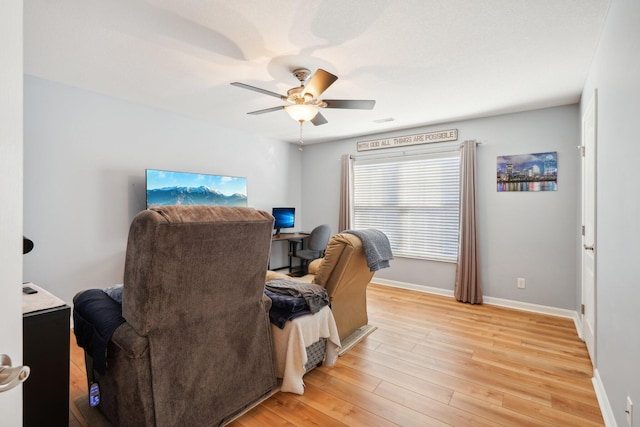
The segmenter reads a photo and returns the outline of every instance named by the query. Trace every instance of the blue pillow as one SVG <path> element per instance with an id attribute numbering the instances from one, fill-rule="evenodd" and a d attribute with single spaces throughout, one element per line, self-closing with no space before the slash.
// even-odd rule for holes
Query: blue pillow
<path id="1" fill-rule="evenodd" d="M 123 284 L 118 284 L 114 286 L 109 288 L 104 289 L 104 291 L 107 295 L 120 304 L 122 304 L 122 300 Z"/>

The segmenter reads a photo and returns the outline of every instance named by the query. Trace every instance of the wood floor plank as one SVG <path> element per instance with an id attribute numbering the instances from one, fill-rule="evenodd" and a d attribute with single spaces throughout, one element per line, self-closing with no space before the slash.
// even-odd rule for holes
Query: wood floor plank
<path id="1" fill-rule="evenodd" d="M 373 393 L 367 394 L 360 392 L 357 387 L 342 381 L 336 378 L 328 378 L 323 388 L 324 391 L 341 400 L 350 403 L 392 423 L 402 426 L 412 425 L 439 426 L 446 426 L 447 424 L 441 422 L 432 417 L 423 414 L 410 408 L 384 398 Z M 327 375 L 318 371 L 309 376 L 305 381 L 314 384 L 316 376 Z"/>
<path id="2" fill-rule="evenodd" d="M 310 383 L 308 378 L 304 381 L 307 382 L 304 395 L 294 397 L 296 399 L 321 412 L 345 424 L 352 426 L 356 426 L 387 427 L 396 426 L 398 425 L 365 409 L 353 404 L 347 400 L 340 398 L 317 387 L 313 383 L 313 378 Z"/>
<path id="3" fill-rule="evenodd" d="M 360 359 L 366 361 L 366 365 L 362 368 L 368 371 L 376 370 L 377 374 L 386 380 L 393 382 L 403 380 L 398 376 L 382 376 L 379 372 L 380 366 L 387 367 L 392 366 L 394 370 L 400 372 L 407 377 L 414 377 L 420 380 L 418 391 L 410 385 L 416 381 L 405 381 L 400 384 L 409 390 L 422 393 L 431 398 L 438 400 L 433 394 L 434 387 L 439 387 L 444 390 L 458 391 L 465 394 L 496 404 L 501 404 L 502 400 L 502 393 L 486 385 L 471 381 L 467 378 L 454 376 L 443 372 L 427 368 L 386 355 L 382 353 L 357 353 L 363 349 L 359 348 L 352 352 L 363 357 Z M 450 400 L 450 392 L 447 392 L 447 400 Z M 350 362 L 345 360 L 346 364 Z"/>
<path id="4" fill-rule="evenodd" d="M 592 421 L 599 421 L 601 418 L 601 412 L 597 400 L 592 392 L 589 401 L 584 402 L 577 399 L 573 396 L 561 395 L 552 395 L 552 407 L 561 410 L 565 412 L 584 417 Z"/>
<path id="5" fill-rule="evenodd" d="M 420 394 L 412 392 L 400 387 L 385 381 L 381 383 L 374 393 L 388 400 L 393 401 L 407 407 L 452 426 L 466 427 L 469 426 L 481 426 L 485 427 L 498 426 L 499 424 L 465 411 L 461 410 L 440 402 L 427 398 Z"/>
<path id="6" fill-rule="evenodd" d="M 472 360 L 450 358 L 444 359 L 439 359 L 435 357 L 427 357 L 411 353 L 402 352 L 392 348 L 382 346 L 377 352 L 384 353 L 396 360 L 409 361 L 417 366 L 417 369 L 429 369 L 441 372 L 457 378 L 488 384 L 495 390 L 505 393 L 509 393 L 534 400 L 540 403 L 550 403 L 551 396 L 549 392 L 536 388 L 529 379 L 517 373 L 511 372 L 502 368 L 478 363 Z"/>
<path id="7" fill-rule="evenodd" d="M 338 360 L 336 366 L 315 368 L 305 376 L 305 394 L 277 393 L 229 425 L 234 427 L 259 426 L 410 426 L 604 426 L 603 420 L 591 380 L 593 372 L 585 345 L 578 337 L 572 319 L 551 316 L 488 305 L 461 304 L 449 297 L 372 284 L 367 289 L 369 323 L 379 328 Z M 70 399 L 85 395 L 87 391 L 83 352 L 76 345 L 72 334 L 70 369 Z M 75 406 L 70 405 L 70 426 L 88 426 Z"/>
<path id="8" fill-rule="evenodd" d="M 278 393 L 263 403 L 264 406 L 287 420 L 297 426 L 342 427 L 348 425 L 322 412 L 311 407 L 295 398 L 295 395 L 288 393 Z"/>
<path id="9" fill-rule="evenodd" d="M 456 408 L 463 410 L 481 417 L 486 418 L 498 423 L 499 425 L 508 426 L 549 427 L 548 421 L 539 419 L 532 416 L 525 415 L 502 406 L 488 404 L 485 402 L 460 394 L 456 393 L 451 400 L 450 405 Z"/>
<path id="10" fill-rule="evenodd" d="M 471 358 L 475 361 L 509 370 L 521 372 L 523 365 L 526 366 L 526 374 L 538 377 L 544 377 L 561 382 L 566 381 L 566 377 L 589 381 L 592 376 L 592 370 L 590 366 L 586 367 L 574 364 L 571 365 L 530 355 L 519 354 L 518 352 L 512 353 L 505 353 L 504 351 L 486 350 L 477 350 Z"/>
<path id="11" fill-rule="evenodd" d="M 251 416 L 244 415 L 234 421 L 234 424 L 245 427 L 265 427 L 263 426 L 295 427 L 296 425 L 288 421 L 275 413 L 263 405 L 260 405 L 250 410 Z"/>
<path id="12" fill-rule="evenodd" d="M 77 398 L 88 394 L 87 379 L 84 361 L 84 351 L 76 345 L 75 336 L 72 329 L 70 332 L 70 364 L 69 393 L 69 408 L 70 412 L 69 417 L 69 425 L 88 427 L 88 424 L 74 403 Z"/>
<path id="13" fill-rule="evenodd" d="M 384 381 L 398 386 L 405 390 L 420 394 L 425 397 L 444 403 L 448 403 L 453 392 L 453 389 L 439 385 L 434 382 L 426 381 L 411 373 L 406 373 L 383 364 L 376 363 L 366 359 L 347 354 L 340 359 L 341 363 L 354 369 L 369 372 Z M 450 384 L 452 383 L 445 380 L 440 382 Z"/>
<path id="14" fill-rule="evenodd" d="M 350 368 L 347 364 L 337 364 L 330 369 L 324 368 L 323 372 L 325 372 L 329 375 L 351 384 L 355 385 L 368 392 L 375 390 L 382 380 L 376 376 L 364 372 L 360 370 Z"/>
<path id="15" fill-rule="evenodd" d="M 503 403 L 503 408 L 510 409 L 521 414 L 536 418 L 538 420 L 546 421 L 550 425 L 564 427 L 569 427 L 573 426 L 578 427 L 599 426 L 598 421 L 594 422 L 583 414 L 577 415 L 552 407 L 537 404 L 526 401 L 515 396 L 505 396 Z"/>

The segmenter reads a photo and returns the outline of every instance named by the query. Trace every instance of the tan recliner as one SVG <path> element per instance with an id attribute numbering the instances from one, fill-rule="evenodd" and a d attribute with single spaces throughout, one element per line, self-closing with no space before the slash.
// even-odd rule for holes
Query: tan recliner
<path id="1" fill-rule="evenodd" d="M 271 301 L 264 296 L 264 280 L 270 247 L 273 218 L 268 213 L 249 208 L 194 206 L 169 206 L 140 212 L 131 223 L 126 254 L 122 306 L 123 323 L 116 329 L 108 343 L 106 372 L 94 372 L 95 364 L 88 370 L 101 389 L 100 409 L 114 426 L 216 426 L 222 424 L 271 392 L 277 386 L 268 312 Z M 80 293 L 73 299 L 77 306 L 84 296 Z"/>
<path id="2" fill-rule="evenodd" d="M 368 320 L 366 302 L 366 288 L 374 274 L 368 267 L 361 241 L 357 236 L 346 233 L 342 233 L 333 236 L 327 246 L 324 258 L 313 261 L 309 266 L 309 275 L 294 279 L 321 285 L 326 289 L 331 301 L 331 309 L 333 313 L 341 340 L 345 338 L 354 330 L 367 324 Z M 270 271 L 266 275 L 267 280 L 278 278 L 288 278 L 286 274 Z"/>

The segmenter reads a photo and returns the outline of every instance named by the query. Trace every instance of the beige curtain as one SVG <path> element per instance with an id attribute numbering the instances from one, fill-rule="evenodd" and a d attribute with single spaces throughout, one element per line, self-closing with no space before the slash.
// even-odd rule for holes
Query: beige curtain
<path id="1" fill-rule="evenodd" d="M 339 215 L 338 230 L 339 232 L 353 228 L 352 227 L 352 192 L 353 160 L 350 155 L 346 154 L 341 157 L 341 175 L 340 198 Z"/>
<path id="2" fill-rule="evenodd" d="M 461 151 L 460 202 L 460 209 L 459 252 L 456 273 L 456 277 L 454 293 L 455 297 L 458 301 L 476 304 L 482 304 L 482 289 L 480 269 L 479 243 L 477 232 L 476 162 L 476 141 L 465 141 L 462 146 Z"/>

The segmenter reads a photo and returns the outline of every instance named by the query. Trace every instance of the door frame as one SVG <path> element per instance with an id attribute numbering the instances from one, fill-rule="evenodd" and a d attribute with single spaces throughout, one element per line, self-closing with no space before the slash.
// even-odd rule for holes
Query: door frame
<path id="1" fill-rule="evenodd" d="M 582 164 L 581 183 L 581 217 L 582 231 L 580 252 L 581 256 L 581 313 L 580 317 L 581 323 L 581 337 L 585 342 L 593 366 L 596 367 L 597 355 L 596 347 L 597 333 L 597 231 L 597 98 L 598 93 L 596 88 L 587 103 L 582 116 L 581 153 Z M 588 264 L 591 260 L 592 281 L 587 280 L 587 274 Z M 591 173 L 591 178 L 587 175 Z M 589 202 L 593 204 L 589 207 Z"/>

